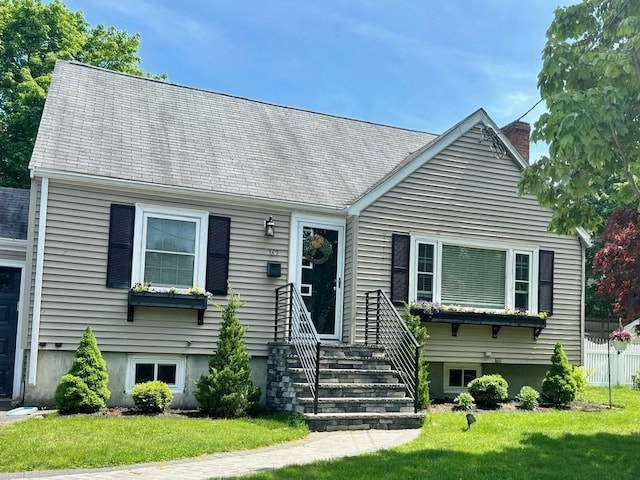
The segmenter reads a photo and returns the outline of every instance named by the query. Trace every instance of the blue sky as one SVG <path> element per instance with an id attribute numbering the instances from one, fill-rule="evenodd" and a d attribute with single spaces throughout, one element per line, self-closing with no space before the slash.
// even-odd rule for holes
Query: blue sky
<path id="1" fill-rule="evenodd" d="M 71 11 L 82 10 L 90 24 L 103 23 L 131 33 L 140 33 L 142 65 L 146 71 L 167 74 L 171 82 L 263 101 L 434 133 L 441 133 L 480 107 L 484 108 L 500 127 L 521 116 L 540 99 L 536 85 L 546 33 L 556 7 L 577 2 L 568 0 L 325 0 L 181 0 L 64 0 Z M 542 111 L 541 106 L 522 119 L 533 123 Z M 544 150 L 543 146 L 532 148 L 532 160 Z"/>

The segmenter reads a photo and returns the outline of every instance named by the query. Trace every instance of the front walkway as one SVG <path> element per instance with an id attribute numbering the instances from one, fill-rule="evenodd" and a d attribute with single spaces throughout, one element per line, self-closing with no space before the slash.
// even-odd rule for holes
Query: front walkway
<path id="1" fill-rule="evenodd" d="M 416 439 L 420 433 L 419 429 L 411 430 L 370 430 L 360 431 L 314 432 L 304 439 L 279 445 L 253 450 L 202 456 L 194 459 L 94 470 L 83 470 L 20 472 L 0 475 L 0 480 L 10 479 L 37 478 L 41 480 L 116 480 L 157 480 L 161 479 L 184 480 L 191 480 L 229 477 L 280 468 L 290 465 L 311 463 L 317 461 L 353 456 L 368 452 L 391 448 Z"/>

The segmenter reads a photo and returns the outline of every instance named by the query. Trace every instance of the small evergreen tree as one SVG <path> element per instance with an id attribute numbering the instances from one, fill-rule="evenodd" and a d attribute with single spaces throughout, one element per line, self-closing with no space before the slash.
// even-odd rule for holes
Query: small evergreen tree
<path id="1" fill-rule="evenodd" d="M 553 354 L 551 358 L 551 368 L 547 373 L 542 383 L 542 394 L 544 401 L 558 407 L 562 407 L 566 406 L 575 399 L 578 388 L 573 373 L 573 367 L 569 362 L 565 354 L 561 342 L 556 342 Z"/>
<path id="2" fill-rule="evenodd" d="M 418 315 L 413 315 L 409 305 L 405 303 L 404 310 L 404 316 L 406 324 L 420 345 L 421 356 L 419 364 L 417 394 L 417 404 L 419 409 L 426 409 L 430 403 L 430 399 L 428 373 L 428 365 L 424 357 L 424 352 L 426 341 L 429 337 L 427 329 L 422 323 Z"/>
<path id="3" fill-rule="evenodd" d="M 214 417 L 231 418 L 243 416 L 249 413 L 255 408 L 260 396 L 260 389 L 253 386 L 251 380 L 250 357 L 244 337 L 247 329 L 241 325 L 237 315 L 238 310 L 243 304 L 238 295 L 231 290 L 227 306 L 219 308 L 222 314 L 222 323 L 220 335 L 218 339 L 216 353 L 209 358 L 209 370 L 207 375 L 203 375 L 196 383 L 197 389 L 194 396 L 206 414 Z"/>
<path id="4" fill-rule="evenodd" d="M 106 363 L 98 347 L 96 339 L 88 325 L 76 350 L 73 363 L 68 373 L 64 375 L 55 392 L 54 399 L 56 406 L 61 413 L 92 413 L 106 407 L 106 400 L 111 396 L 108 387 L 108 375 Z"/>

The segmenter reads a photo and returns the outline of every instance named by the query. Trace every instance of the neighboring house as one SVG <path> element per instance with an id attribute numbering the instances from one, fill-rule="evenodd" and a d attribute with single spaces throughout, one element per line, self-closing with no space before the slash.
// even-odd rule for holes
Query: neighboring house
<path id="1" fill-rule="evenodd" d="M 26 273 L 27 229 L 29 214 L 30 191 L 23 189 L 0 187 L 0 400 L 4 398 L 20 399 L 21 387 L 21 374 L 23 362 L 23 332 L 26 327 L 23 313 L 24 285 Z"/>
<path id="2" fill-rule="evenodd" d="M 245 302 L 239 317 L 246 327 L 255 383 L 266 386 L 266 361 L 274 331 L 275 289 L 290 283 L 301 293 L 323 341 L 355 343 L 364 341 L 366 292 L 381 289 L 396 302 L 422 299 L 473 306 L 552 311 L 544 328 L 518 327 L 517 322 L 451 321 L 430 323 L 426 357 L 429 363 L 432 397 L 454 396 L 471 377 L 498 371 L 509 380 L 512 396 L 525 383 L 537 387 L 549 364 L 555 341 L 562 341 L 571 362 L 579 365 L 582 356 L 584 235 L 560 236 L 546 231 L 551 214 L 531 196 L 518 197 L 517 183 L 528 156 L 528 124 L 514 123 L 501 132 L 483 110 L 476 111 L 440 136 L 249 100 L 122 74 L 74 63 L 57 62 L 30 165 L 34 198 L 27 250 L 30 317 L 19 333 L 25 354 L 25 401 L 31 404 L 50 404 L 56 384 L 68 369 L 83 330 L 90 324 L 109 367 L 111 404 L 128 404 L 127 393 L 136 381 L 157 377 L 170 383 L 178 405 L 193 405 L 194 380 L 206 371 L 207 357 L 215 349 L 221 322 L 219 310 L 210 305 L 207 311 L 143 306 L 127 292 L 134 283 L 149 281 L 161 287 L 207 287 L 216 303 L 224 304 L 229 284 Z"/>

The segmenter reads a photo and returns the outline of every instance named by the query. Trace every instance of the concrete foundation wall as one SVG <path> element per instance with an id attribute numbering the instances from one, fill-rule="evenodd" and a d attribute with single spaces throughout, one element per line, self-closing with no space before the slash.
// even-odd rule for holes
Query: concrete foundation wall
<path id="1" fill-rule="evenodd" d="M 549 369 L 551 365 L 515 365 L 488 363 L 482 365 L 481 375 L 496 374 L 501 374 L 509 384 L 509 398 L 514 398 L 519 392 L 523 385 L 531 386 L 540 393 L 542 380 Z M 434 362 L 429 364 L 430 395 L 430 399 L 452 399 L 456 394 L 444 393 L 444 364 L 440 362 Z"/>
<path id="2" fill-rule="evenodd" d="M 53 408 L 55 390 L 63 375 L 67 373 L 73 362 L 74 352 L 60 351 L 40 350 L 38 356 L 37 382 L 35 386 L 26 385 L 24 405 Z M 125 390 L 125 383 L 128 355 L 123 353 L 106 352 L 103 356 L 107 364 L 109 379 L 108 387 L 111 392 L 111 397 L 106 404 L 110 407 L 117 406 L 132 406 L 133 402 L 129 394 Z M 181 393 L 174 393 L 172 408 L 195 408 L 199 406 L 193 395 L 196 389 L 195 383 L 201 375 L 207 372 L 208 364 L 208 356 L 204 355 L 183 356 L 186 361 L 185 390 Z M 253 383 L 262 389 L 262 399 L 266 390 L 267 366 L 266 357 L 255 357 L 251 359 L 252 379 Z"/>

